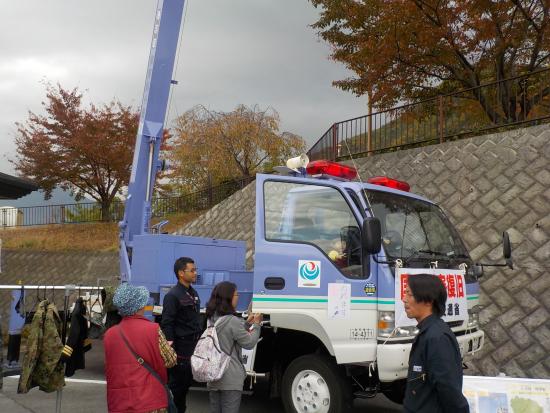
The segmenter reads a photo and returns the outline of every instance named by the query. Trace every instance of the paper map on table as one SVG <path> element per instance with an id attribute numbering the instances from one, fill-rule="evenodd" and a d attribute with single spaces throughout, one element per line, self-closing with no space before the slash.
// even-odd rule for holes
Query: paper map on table
<path id="1" fill-rule="evenodd" d="M 550 380 L 528 379 L 502 377 L 486 377 L 464 376 L 463 385 L 463 392 L 469 403 L 470 409 L 470 413 L 550 413 Z"/>

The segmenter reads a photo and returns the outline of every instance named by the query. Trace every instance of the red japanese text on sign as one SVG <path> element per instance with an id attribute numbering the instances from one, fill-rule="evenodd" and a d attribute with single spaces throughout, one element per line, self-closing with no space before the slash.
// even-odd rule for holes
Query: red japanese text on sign
<path id="1" fill-rule="evenodd" d="M 457 292 L 456 296 L 460 298 L 464 297 L 465 296 L 464 289 L 463 280 L 462 276 L 456 276 L 457 286 Z"/>
<path id="2" fill-rule="evenodd" d="M 465 296 L 464 289 L 464 284 L 463 279 L 461 275 L 453 274 L 439 274 L 438 277 L 441 281 L 446 289 L 448 298 L 461 298 Z M 409 274 L 401 274 L 400 285 L 400 289 L 401 301 L 404 298 L 408 284 L 408 280 Z"/>
<path id="3" fill-rule="evenodd" d="M 402 274 L 401 279 L 401 286 L 400 290 L 401 294 L 401 299 L 402 301 L 405 295 L 405 291 L 408 285 L 408 274 Z"/>
<path id="4" fill-rule="evenodd" d="M 448 274 L 447 276 L 446 274 L 447 286 L 447 292 L 448 298 L 455 298 L 456 296 L 456 282 L 455 275 L 453 274 Z"/>
<path id="5" fill-rule="evenodd" d="M 445 288 L 446 289 L 447 289 L 447 285 L 446 276 L 443 274 L 439 274 L 438 276 L 439 278 L 443 284 Z"/>

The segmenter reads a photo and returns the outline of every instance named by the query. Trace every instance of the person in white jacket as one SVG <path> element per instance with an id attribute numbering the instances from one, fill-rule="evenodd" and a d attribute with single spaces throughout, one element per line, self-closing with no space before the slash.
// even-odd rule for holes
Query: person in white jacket
<path id="1" fill-rule="evenodd" d="M 259 339 L 260 335 L 262 314 L 251 314 L 246 321 L 235 314 L 239 296 L 236 285 L 230 282 L 224 281 L 216 285 L 212 292 L 211 296 L 206 308 L 207 323 L 212 324 L 219 320 L 216 326 L 216 331 L 221 349 L 230 355 L 230 362 L 222 377 L 218 380 L 207 384 L 210 401 L 210 413 L 238 413 L 241 401 L 243 386 L 246 374 L 242 361 L 242 349 L 253 349 Z"/>

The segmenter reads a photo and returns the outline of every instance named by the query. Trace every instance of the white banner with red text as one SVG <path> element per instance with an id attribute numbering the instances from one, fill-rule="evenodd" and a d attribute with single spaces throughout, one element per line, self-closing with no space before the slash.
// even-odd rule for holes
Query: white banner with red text
<path id="1" fill-rule="evenodd" d="M 396 268 L 395 274 L 395 327 L 401 327 L 416 326 L 417 320 L 408 318 L 402 301 L 405 294 L 405 290 L 408 284 L 408 278 L 413 277 L 417 274 L 432 274 L 438 276 L 446 288 L 447 296 L 443 320 L 447 322 L 468 320 L 468 314 L 466 290 L 465 273 L 463 270 L 440 269 L 436 268 L 430 269 Z"/>

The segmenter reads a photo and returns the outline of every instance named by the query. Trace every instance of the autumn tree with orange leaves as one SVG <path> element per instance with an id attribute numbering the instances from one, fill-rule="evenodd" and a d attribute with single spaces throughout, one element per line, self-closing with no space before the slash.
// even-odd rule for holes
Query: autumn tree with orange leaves
<path id="1" fill-rule="evenodd" d="M 476 87 L 485 82 L 501 80 L 550 66 L 550 0 L 464 0 L 456 1 L 420 0 L 311 0 L 312 4 L 321 10 L 320 18 L 313 26 L 332 47 L 332 58 L 342 63 L 353 72 L 354 76 L 332 82 L 335 86 L 359 95 L 369 94 L 375 107 L 383 109 L 401 102 L 412 101 L 457 90 Z M 482 93 L 472 94 L 469 98 L 478 103 L 488 118 L 495 124 L 504 119 L 513 121 L 525 119 L 533 108 L 550 94 L 550 87 L 533 96 L 527 96 L 520 79 L 516 81 L 502 83 L 498 92 L 498 108 L 491 105 Z"/>
<path id="2" fill-rule="evenodd" d="M 78 201 L 87 195 L 101 204 L 102 220 L 109 220 L 109 209 L 117 194 L 128 184 L 139 117 L 137 112 L 115 100 L 107 104 L 83 106 L 83 94 L 77 88 L 70 90 L 58 86 L 46 85 L 46 101 L 42 103 L 46 114 L 29 113 L 28 119 L 22 123 L 17 123 L 16 143 L 17 147 L 17 158 L 12 161 L 18 171 L 34 180 L 45 192 L 46 199 L 50 197 L 54 188 L 58 186 L 71 192 Z"/>
<path id="3" fill-rule="evenodd" d="M 168 143 L 165 155 L 170 161 L 170 170 L 165 176 L 170 183 L 162 187 L 173 194 L 202 189 L 208 185 L 215 185 L 233 179 L 252 177 L 257 172 L 270 171 L 272 166 L 284 165 L 287 158 L 303 152 L 306 144 L 302 138 L 292 133 L 279 131 L 280 118 L 277 112 L 271 108 L 263 110 L 258 106 L 248 107 L 240 104 L 231 112 L 216 112 L 199 105 L 186 112 L 177 118 L 172 132 L 173 136 Z"/>

